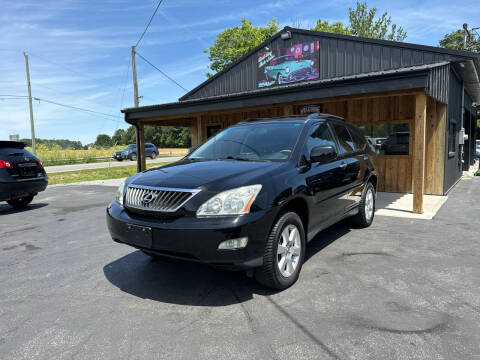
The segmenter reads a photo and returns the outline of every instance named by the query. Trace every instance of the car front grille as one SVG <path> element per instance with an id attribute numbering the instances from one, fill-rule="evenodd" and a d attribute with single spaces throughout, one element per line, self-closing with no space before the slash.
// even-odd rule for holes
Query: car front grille
<path id="1" fill-rule="evenodd" d="M 125 195 L 125 207 L 128 208 L 147 211 L 162 212 L 175 212 L 197 193 L 200 190 L 190 189 L 162 188 L 137 185 L 130 185 Z"/>

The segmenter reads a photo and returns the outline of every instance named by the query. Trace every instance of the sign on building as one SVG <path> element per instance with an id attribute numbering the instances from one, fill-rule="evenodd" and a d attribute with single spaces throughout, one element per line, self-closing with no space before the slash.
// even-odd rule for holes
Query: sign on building
<path id="1" fill-rule="evenodd" d="M 284 84 L 294 83 L 319 78 L 318 63 L 319 65 L 319 41 L 314 41 L 307 43 L 299 43 L 287 48 L 280 48 L 273 50 L 266 48 L 258 52 L 258 88 L 261 88 Z"/>
<path id="2" fill-rule="evenodd" d="M 15 134 L 13 135 L 9 135 L 9 140 L 12 141 L 19 141 L 20 139 L 19 134 Z"/>

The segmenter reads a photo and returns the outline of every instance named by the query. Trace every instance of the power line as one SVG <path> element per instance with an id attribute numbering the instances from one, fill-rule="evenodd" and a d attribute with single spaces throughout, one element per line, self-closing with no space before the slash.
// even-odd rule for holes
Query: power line
<path id="1" fill-rule="evenodd" d="M 33 100 L 41 101 L 60 106 L 77 110 L 91 113 L 109 117 L 114 118 L 118 118 L 121 117 L 117 115 L 113 115 L 88 109 L 70 105 L 64 104 L 49 100 L 43 99 L 37 97 L 33 97 Z M 112 119 L 111 119 L 113 121 L 117 121 Z"/>
<path id="2" fill-rule="evenodd" d="M 16 95 L 4 94 L 0 94 L 0 97 L 13 97 L 24 98 L 28 98 L 28 96 L 22 95 Z"/>
<path id="3" fill-rule="evenodd" d="M 140 54 L 137 51 L 136 53 L 137 55 L 146 62 L 161 73 L 161 74 L 174 83 L 185 91 L 187 92 L 190 90 L 188 90 L 176 81 L 154 65 Z"/>
<path id="4" fill-rule="evenodd" d="M 159 8 L 163 0 L 160 0 L 151 17 L 147 25 L 137 42 L 135 46 L 136 48 L 140 42 L 143 38 L 149 27 Z"/>

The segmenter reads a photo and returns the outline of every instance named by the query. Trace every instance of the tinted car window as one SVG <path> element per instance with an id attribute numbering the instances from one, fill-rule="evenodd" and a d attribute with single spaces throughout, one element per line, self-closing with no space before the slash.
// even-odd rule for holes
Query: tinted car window
<path id="1" fill-rule="evenodd" d="M 347 129 L 344 125 L 335 123 L 333 126 L 338 139 L 339 145 L 339 153 L 341 154 L 346 153 L 353 152 L 355 147 L 352 139 Z"/>
<path id="2" fill-rule="evenodd" d="M 366 140 L 364 136 L 361 134 L 360 130 L 354 129 L 356 128 L 349 127 L 348 129 L 352 137 L 354 145 L 356 150 L 364 150 L 366 144 Z"/>
<path id="3" fill-rule="evenodd" d="M 314 125 L 307 139 L 305 147 L 305 155 L 309 157 L 311 151 L 314 147 L 321 146 L 327 146 L 329 145 L 334 147 L 335 150 L 336 146 L 335 142 L 329 128 L 327 124 L 317 124 L 319 125 Z"/>
<path id="4" fill-rule="evenodd" d="M 188 156 L 191 159 L 217 159 L 240 158 L 250 160 L 271 160 L 284 161 L 288 159 L 295 145 L 303 124 L 297 123 L 255 123 L 244 125 L 234 126 L 224 130 L 215 136 L 211 138 Z"/>

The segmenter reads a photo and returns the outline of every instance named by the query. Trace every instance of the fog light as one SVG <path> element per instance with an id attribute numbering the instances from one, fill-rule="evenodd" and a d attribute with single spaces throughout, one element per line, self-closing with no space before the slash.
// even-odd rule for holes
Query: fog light
<path id="1" fill-rule="evenodd" d="M 226 240 L 219 244 L 218 249 L 223 249 L 221 250 L 230 249 L 237 249 L 246 247 L 247 243 L 248 243 L 248 239 L 247 237 L 243 237 L 243 238 L 234 239 Z"/>

